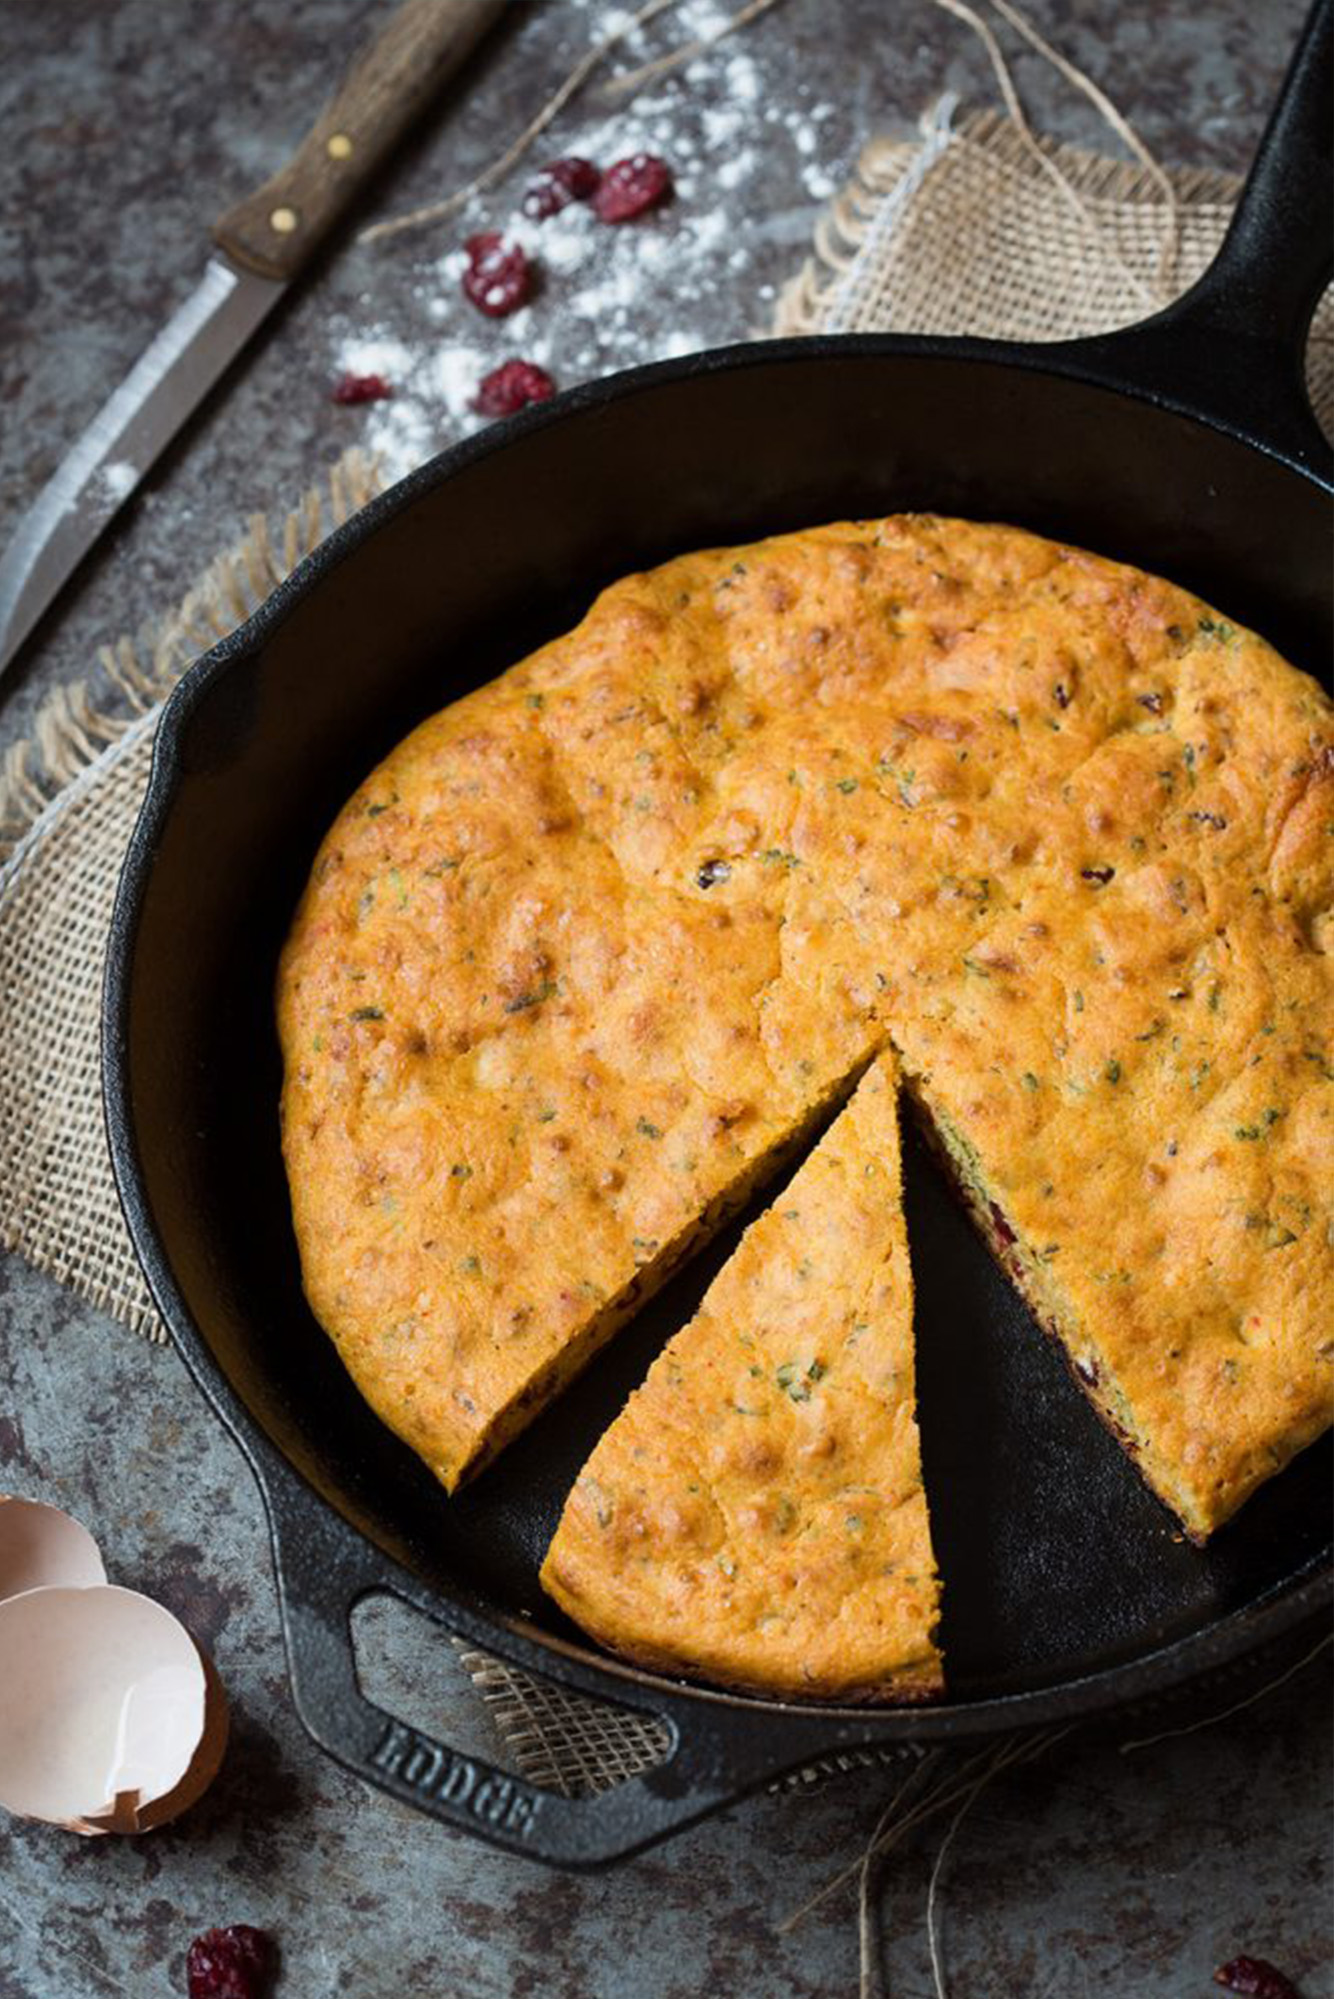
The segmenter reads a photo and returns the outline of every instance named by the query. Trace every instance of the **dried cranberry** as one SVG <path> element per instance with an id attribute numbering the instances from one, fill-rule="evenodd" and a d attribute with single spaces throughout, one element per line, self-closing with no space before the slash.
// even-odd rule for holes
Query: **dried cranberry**
<path id="1" fill-rule="evenodd" d="M 1000 1207 L 994 1201 L 989 1203 L 990 1215 L 994 1231 L 1000 1243 L 1007 1247 L 1014 1244 L 1018 1238 L 1008 1223 Z"/>
<path id="2" fill-rule="evenodd" d="M 206 1931 L 191 1943 L 186 1960 L 188 1999 L 259 1999 L 272 1963 L 272 1944 L 266 1933 L 245 1923 Z"/>
<path id="3" fill-rule="evenodd" d="M 470 262 L 461 282 L 465 295 L 485 315 L 498 318 L 509 315 L 526 303 L 533 289 L 534 269 L 524 250 L 517 244 L 506 244 L 499 232 L 482 232 L 469 238 L 465 246 Z"/>
<path id="4" fill-rule="evenodd" d="M 590 161 L 577 156 L 570 156 L 555 161 L 543 168 L 527 190 L 522 205 L 524 213 L 534 220 L 546 220 L 574 201 L 588 201 L 597 192 L 602 180 L 601 170 Z"/>
<path id="5" fill-rule="evenodd" d="M 640 152 L 615 163 L 607 170 L 593 198 L 594 211 L 603 222 L 618 223 L 632 219 L 658 206 L 671 196 L 674 185 L 671 169 L 661 157 Z"/>
<path id="6" fill-rule="evenodd" d="M 547 372 L 536 364 L 518 359 L 511 359 L 494 370 L 481 381 L 473 405 L 474 410 L 485 416 L 498 417 L 512 415 L 531 403 L 545 401 L 555 393 L 555 383 Z"/>
<path id="7" fill-rule="evenodd" d="M 392 386 L 381 376 L 373 373 L 363 375 L 347 372 L 337 382 L 331 390 L 331 399 L 339 405 L 356 405 L 391 398 L 393 394 Z"/>
<path id="8" fill-rule="evenodd" d="M 1297 1989 L 1286 1976 L 1266 1960 L 1240 1955 L 1217 1969 L 1214 1974 L 1215 1983 L 1249 1999 L 1300 1999 Z"/>

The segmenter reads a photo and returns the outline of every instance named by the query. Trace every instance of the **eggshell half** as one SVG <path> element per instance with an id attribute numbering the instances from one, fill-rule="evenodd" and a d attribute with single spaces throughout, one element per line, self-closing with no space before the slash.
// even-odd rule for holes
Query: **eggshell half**
<path id="1" fill-rule="evenodd" d="M 170 1822 L 197 1802 L 216 1777 L 224 1756 L 229 1734 L 229 1705 L 224 1687 L 210 1658 L 201 1650 L 199 1654 L 205 1677 L 205 1707 L 203 1731 L 187 1770 L 178 1784 L 160 1798 L 141 1800 L 127 1809 L 128 1800 L 118 1801 L 117 1811 L 108 1817 L 100 1817 L 77 1829 L 88 1832 L 145 1833 Z"/>
<path id="2" fill-rule="evenodd" d="M 58 1508 L 22 1498 L 0 1495 L 0 1601 L 39 1587 L 54 1586 L 84 1587 L 106 1584 L 106 1574 L 96 1543 L 82 1525 Z"/>
<path id="3" fill-rule="evenodd" d="M 184 1627 L 166 1609 L 136 1592 L 105 1584 L 93 1587 L 39 1587 L 0 1603 L 0 1804 L 12 1812 L 90 1832 L 138 1829 L 140 1813 L 182 1785 L 205 1734 L 206 1676 L 200 1653 Z"/>

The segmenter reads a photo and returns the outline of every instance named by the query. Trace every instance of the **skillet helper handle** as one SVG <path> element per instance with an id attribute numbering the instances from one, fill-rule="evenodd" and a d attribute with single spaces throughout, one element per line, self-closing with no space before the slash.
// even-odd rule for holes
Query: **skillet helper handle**
<path id="1" fill-rule="evenodd" d="M 627 1856 L 729 1803 L 775 1774 L 839 1745 L 840 1729 L 815 1717 L 785 1716 L 780 1750 L 771 1719 L 720 1705 L 656 1696 L 628 1681 L 618 1696 L 625 1703 L 665 1721 L 671 1741 L 664 1762 L 598 1796 L 571 1799 L 536 1786 L 406 1724 L 367 1699 L 358 1682 L 349 1619 L 359 1599 L 386 1591 L 483 1647 L 494 1648 L 495 1638 L 470 1629 L 465 1612 L 449 1622 L 409 1574 L 366 1542 L 349 1543 L 348 1530 L 286 1467 L 266 1455 L 261 1477 L 273 1539 L 277 1585 L 294 1702 L 303 1725 L 318 1745 L 350 1771 L 437 1820 L 498 1847 L 556 1866 L 589 1870 Z"/>
<path id="2" fill-rule="evenodd" d="M 213 241 L 233 263 L 267 278 L 288 281 L 306 264 L 355 197 L 445 83 L 460 68 L 484 33 L 504 13 L 506 0 L 402 0 L 385 25 L 353 63 L 340 86 L 290 160 L 259 189 L 226 212 L 214 226 Z"/>
<path id="3" fill-rule="evenodd" d="M 1238 429 L 1253 442 L 1329 479 L 1332 455 L 1312 411 L 1305 384 L 1305 345 L 1312 313 L 1334 272 L 1334 0 L 1314 0 L 1223 244 L 1209 268 L 1181 298 L 1153 319 L 1097 342 L 1136 383 L 1199 414 Z"/>

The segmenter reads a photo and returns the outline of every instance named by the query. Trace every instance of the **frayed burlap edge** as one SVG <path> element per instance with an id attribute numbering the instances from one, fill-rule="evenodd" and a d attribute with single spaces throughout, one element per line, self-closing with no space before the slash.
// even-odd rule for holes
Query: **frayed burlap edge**
<path id="1" fill-rule="evenodd" d="M 95 1023 L 105 931 L 124 839 L 143 789 L 161 702 L 194 658 L 239 626 L 318 543 L 380 488 L 378 466 L 365 451 L 347 451 L 284 517 L 254 516 L 234 544 L 213 560 L 170 613 L 103 648 L 89 677 L 55 689 L 39 706 L 29 734 L 11 748 L 0 770 L 0 911 L 9 930 L 0 935 L 8 1090 L 0 1108 L 8 1174 L 0 1195 L 0 1245 L 155 1344 L 167 1338 L 120 1223 L 100 1121 Z M 101 840 L 95 862 L 72 882 L 62 881 L 56 855 L 88 855 L 88 822 L 111 811 L 116 850 Z M 71 1212 L 58 1183 L 73 1172 L 88 1204 L 82 1214 Z M 54 1107 L 45 1084 L 57 1062 L 72 1100 Z M 52 895 L 33 892 L 44 867 L 47 887 L 59 882 L 66 908 L 58 919 Z M 56 942 L 50 927 L 59 920 L 67 929 Z"/>
<path id="2" fill-rule="evenodd" d="M 850 179 L 815 226 L 813 253 L 777 296 L 772 329 L 776 337 L 829 332 L 829 314 L 839 300 L 840 282 L 867 244 L 869 230 L 896 191 L 914 193 L 932 164 L 949 146 L 985 151 L 989 164 L 1005 167 L 1023 179 L 1041 184 L 1041 169 L 1016 126 L 1002 113 L 991 109 L 958 113 L 958 99 L 946 94 L 923 114 L 916 134 L 908 138 L 873 137 L 862 150 Z M 1144 167 L 1096 153 L 1038 134 L 1036 144 L 1078 194 L 1090 202 L 1162 204 L 1161 190 Z M 1242 185 L 1241 177 L 1211 168 L 1169 169 L 1169 176 L 1181 205 L 1233 207 Z"/>
<path id="3" fill-rule="evenodd" d="M 0 865 L 10 860 L 25 837 L 65 788 L 143 717 L 155 709 L 193 660 L 240 626 L 326 535 L 381 489 L 377 459 L 355 446 L 344 453 L 275 525 L 263 514 L 252 515 L 240 537 L 206 567 L 172 611 L 100 648 L 94 673 L 53 689 L 38 707 L 28 734 L 11 745 L 0 764 Z"/>

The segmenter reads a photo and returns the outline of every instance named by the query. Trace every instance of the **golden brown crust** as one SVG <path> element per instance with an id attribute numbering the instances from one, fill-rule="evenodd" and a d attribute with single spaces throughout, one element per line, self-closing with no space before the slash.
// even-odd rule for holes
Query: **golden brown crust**
<path id="1" fill-rule="evenodd" d="M 749 1690 L 827 1700 L 929 1699 L 944 1683 L 932 1632 L 939 1603 L 916 1429 L 911 1278 L 902 1216 L 894 1057 L 887 1053 L 873 1065 L 847 1107 L 715 1278 L 693 1320 L 670 1341 L 621 1415 L 604 1434 L 574 1485 L 542 1570 L 543 1585 L 582 1627 L 611 1649 L 644 1664 Z"/>
<path id="2" fill-rule="evenodd" d="M 1075 1358 L 1092 1359 L 1151 1480 L 1196 1533 L 1206 1533 L 1330 1421 L 1334 1115 L 1333 717 L 1315 684 L 1182 591 L 1128 568 L 1009 529 L 899 516 L 685 557 L 604 593 L 579 629 L 422 726 L 353 798 L 323 847 L 280 973 L 286 1159 L 310 1300 L 372 1403 L 452 1487 L 609 1331 L 629 1285 L 651 1285 L 662 1260 L 892 1035 L 923 1101 L 969 1148 Z"/>

